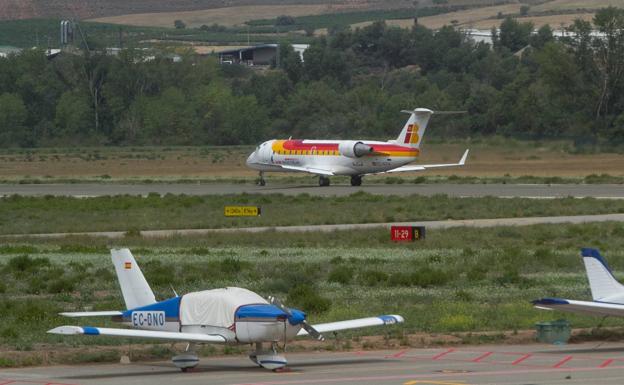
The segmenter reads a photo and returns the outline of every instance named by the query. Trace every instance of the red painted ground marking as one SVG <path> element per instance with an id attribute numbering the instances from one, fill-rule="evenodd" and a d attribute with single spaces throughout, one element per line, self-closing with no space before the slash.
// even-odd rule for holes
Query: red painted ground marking
<path id="1" fill-rule="evenodd" d="M 472 362 L 480 362 L 481 360 L 486 358 L 494 353 L 495 352 L 487 352 L 472 360 Z"/>
<path id="2" fill-rule="evenodd" d="M 570 356 L 567 356 L 562 360 L 560 361 L 556 364 L 551 367 L 553 368 L 559 368 L 569 361 L 574 357 Z"/>
<path id="3" fill-rule="evenodd" d="M 430 359 L 435 360 L 437 360 L 450 353 L 456 350 L 452 348 L 435 356 Z"/>
<path id="4" fill-rule="evenodd" d="M 606 360 L 602 363 L 602 364 L 597 367 L 601 368 L 604 368 L 611 364 L 614 360 L 615 359 L 608 359 Z"/>
<path id="5" fill-rule="evenodd" d="M 513 365 L 517 365 L 524 361 L 525 360 L 532 356 L 532 354 L 525 354 L 525 355 L 517 359 L 510 364 Z"/>
<path id="6" fill-rule="evenodd" d="M 401 351 L 389 356 L 386 356 L 386 358 L 400 358 L 407 353 L 407 350 L 402 350 L 404 351 Z"/>
<path id="7" fill-rule="evenodd" d="M 528 373 L 553 373 L 552 368 L 546 368 L 531 370 L 528 371 L 524 368 L 518 368 L 513 370 L 508 370 L 485 372 L 455 373 L 439 373 L 426 375 L 410 374 L 379 376 L 338 377 L 334 378 L 312 379 L 297 379 L 289 380 L 267 381 L 237 384 L 240 385 L 271 385 L 304 384 L 316 384 L 346 382 L 354 382 L 358 383 L 366 381 L 370 382 L 374 381 L 401 380 L 409 380 L 422 379 L 422 381 L 435 378 L 448 378 L 482 376 L 493 376 L 512 375 L 516 374 L 525 375 Z M 620 370 L 624 368 L 621 366 L 615 366 L 604 369 L 594 367 L 580 368 L 569 368 L 564 370 L 571 373 L 582 372 L 590 372 L 602 370 L 612 370 L 616 369 Z"/>
<path id="8" fill-rule="evenodd" d="M 34 380 L 0 380 L 5 382 L 0 382 L 0 385 L 15 384 L 21 383 L 26 384 L 34 384 L 55 385 L 73 385 L 71 384 L 62 383 L 56 382 L 50 382 Z"/>

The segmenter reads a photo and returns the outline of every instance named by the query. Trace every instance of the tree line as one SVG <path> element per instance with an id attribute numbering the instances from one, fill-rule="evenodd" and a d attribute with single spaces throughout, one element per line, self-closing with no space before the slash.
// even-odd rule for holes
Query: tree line
<path id="1" fill-rule="evenodd" d="M 427 135 L 447 138 L 497 134 L 522 138 L 573 138 L 579 146 L 601 144 L 616 145 L 624 144 L 624 9 L 606 8 L 597 12 L 593 22 L 575 21 L 564 37 L 556 38 L 548 25 L 533 33 L 533 25 L 507 18 L 493 34 L 493 44 L 476 43 L 460 30 L 448 25 L 435 32 L 417 24 L 410 29 L 393 28 L 380 21 L 359 29 L 333 29 L 328 36 L 316 38 L 301 58 L 287 43 L 280 46 L 274 68 L 260 71 L 234 65 L 221 65 L 214 59 L 187 53 L 179 63 L 162 56 L 150 57 L 142 50 L 127 48 L 116 57 L 100 52 L 66 53 L 49 60 L 43 51 L 29 50 L 0 59 L 0 147 L 62 146 L 80 144 L 111 145 L 253 144 L 272 137 L 329 138 L 364 137 L 386 139 L 396 137 L 406 117 L 398 111 L 422 106 L 437 110 L 467 110 L 469 114 L 440 119 Z"/>

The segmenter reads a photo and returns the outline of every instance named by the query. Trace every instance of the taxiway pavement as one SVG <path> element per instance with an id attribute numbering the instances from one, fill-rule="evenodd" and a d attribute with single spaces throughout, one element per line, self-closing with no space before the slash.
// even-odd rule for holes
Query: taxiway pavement
<path id="1" fill-rule="evenodd" d="M 427 349 L 400 349 L 384 351 L 289 353 L 289 372 L 273 373 L 253 365 L 245 356 L 203 358 L 197 368 L 188 373 L 182 373 L 169 362 L 118 364 L 87 364 L 72 366 L 55 366 L 0 370 L 0 384 L 28 385 L 33 384 L 80 385 L 84 384 L 103 385 L 121 384 L 136 385 L 154 385 L 178 383 L 192 385 L 289 385 L 308 384 L 349 385 L 354 384 L 377 385 L 456 385 L 584 384 L 619 385 L 624 383 L 624 343 L 586 343 L 561 346 L 533 344 L 466 347 L 439 347 Z"/>
<path id="2" fill-rule="evenodd" d="M 561 184 L 557 185 L 537 184 L 373 184 L 356 187 L 345 185 L 335 185 L 324 187 L 313 185 L 291 185 L 277 184 L 273 185 L 269 185 L 262 187 L 250 184 L 189 183 L 117 184 L 113 183 L 57 184 L 0 184 L 0 196 L 4 196 L 16 194 L 29 196 L 60 195 L 83 197 L 110 195 L 146 195 L 150 193 L 165 194 L 209 195 L 218 194 L 280 194 L 295 195 L 304 193 L 317 196 L 345 196 L 359 191 L 382 195 L 407 195 L 418 194 L 427 196 L 442 194 L 458 197 L 481 197 L 485 196 L 508 197 L 547 198 L 569 197 L 582 198 L 588 197 L 610 199 L 624 199 L 624 185 L 612 184 Z"/>

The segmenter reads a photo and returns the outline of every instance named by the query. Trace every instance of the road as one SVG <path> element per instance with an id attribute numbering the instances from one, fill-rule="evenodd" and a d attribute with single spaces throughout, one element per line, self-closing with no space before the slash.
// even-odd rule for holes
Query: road
<path id="1" fill-rule="evenodd" d="M 572 184 L 550 185 L 526 184 L 386 184 L 373 184 L 354 187 L 343 185 L 334 185 L 322 188 L 314 185 L 269 185 L 262 187 L 249 184 L 223 184 L 215 183 L 193 184 L 168 184 L 164 183 L 144 184 L 106 184 L 0 184 L 0 196 L 16 194 L 33 196 L 54 195 L 64 195 L 82 197 L 129 194 L 134 195 L 146 195 L 153 192 L 163 195 L 168 193 L 194 195 L 257 193 L 264 194 L 307 194 L 321 196 L 345 196 L 359 191 L 383 195 L 406 195 L 417 194 L 429 196 L 439 194 L 461 197 L 478 197 L 487 196 L 540 198 L 573 197 L 582 198 L 587 197 L 617 199 L 624 199 L 624 185 L 610 184 Z"/>
<path id="2" fill-rule="evenodd" d="M 320 231 L 329 232 L 340 230 L 383 228 L 389 228 L 393 226 L 424 226 L 428 229 L 442 229 L 456 227 L 484 227 L 507 226 L 520 226 L 542 224 L 551 224 L 568 223 L 575 224 L 595 222 L 606 222 L 611 221 L 624 222 L 624 214 L 601 214 L 595 215 L 507 218 L 428 221 L 373 223 L 349 224 L 315 225 L 284 226 L 248 227 L 212 229 L 182 229 L 148 230 L 140 231 L 143 237 L 153 238 L 174 236 L 201 235 L 213 233 L 260 232 L 267 231 L 290 232 Z M 53 233 L 31 234 L 18 234 L 0 235 L 0 238 L 23 237 L 46 238 L 56 238 L 70 236 L 92 236 L 114 238 L 122 238 L 126 236 L 126 231 L 104 231 L 99 232 Z"/>
<path id="3" fill-rule="evenodd" d="M 115 384 L 140 385 L 155 385 L 177 383 L 192 385 L 291 385 L 304 384 L 349 385 L 353 384 L 378 385 L 470 385 L 484 384 L 509 385 L 532 384 L 582 384 L 621 385 L 624 381 L 624 343 L 587 343 L 561 346 L 545 345 L 510 345 L 467 347 L 440 347 L 425 349 L 401 349 L 383 351 L 288 353 L 290 371 L 279 373 L 270 372 L 255 366 L 244 356 L 204 358 L 196 369 L 188 373 L 180 373 L 170 362 L 119 364 L 87 364 L 71 366 L 33 367 L 29 368 L 0 370 L 0 384 L 110 385 Z"/>

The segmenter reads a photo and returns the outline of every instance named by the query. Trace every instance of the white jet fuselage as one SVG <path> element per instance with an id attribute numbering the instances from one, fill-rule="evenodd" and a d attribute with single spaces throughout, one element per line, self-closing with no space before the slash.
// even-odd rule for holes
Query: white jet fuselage
<path id="1" fill-rule="evenodd" d="M 382 172 L 400 167 L 416 160 L 419 154 L 419 149 L 412 147 L 402 146 L 392 142 L 370 141 L 316 140 L 270 140 L 260 144 L 247 160 L 247 165 L 251 168 L 265 172 L 277 172 L 302 171 L 296 168 L 305 168 L 328 171 L 332 175 L 362 175 Z M 370 149 L 365 153 L 359 153 L 352 151 L 356 144 Z M 288 169 L 287 166 L 294 166 L 294 169 Z"/>

